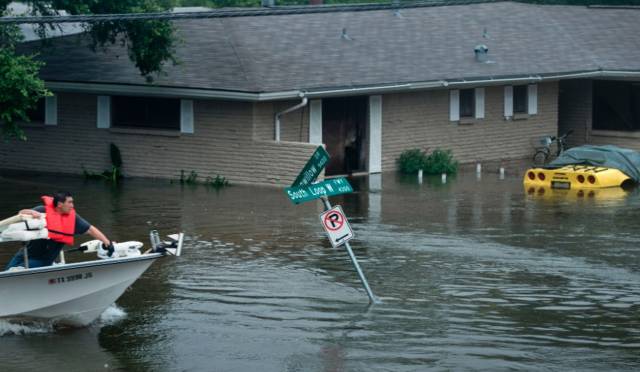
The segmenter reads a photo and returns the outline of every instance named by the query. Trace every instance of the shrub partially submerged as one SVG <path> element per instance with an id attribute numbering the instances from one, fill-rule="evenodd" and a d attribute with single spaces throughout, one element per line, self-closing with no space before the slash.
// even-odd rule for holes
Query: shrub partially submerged
<path id="1" fill-rule="evenodd" d="M 421 168 L 425 174 L 440 174 L 444 173 L 449 174 L 453 174 L 457 172 L 458 163 L 453 157 L 451 150 L 445 150 L 435 149 L 431 154 L 427 154 L 425 151 L 418 149 L 412 149 L 402 152 L 397 161 L 401 172 L 407 174 L 416 174 Z"/>

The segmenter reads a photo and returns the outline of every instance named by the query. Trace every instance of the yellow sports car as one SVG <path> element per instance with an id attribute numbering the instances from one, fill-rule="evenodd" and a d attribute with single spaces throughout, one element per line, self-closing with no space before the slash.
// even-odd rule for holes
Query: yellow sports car
<path id="1" fill-rule="evenodd" d="M 556 189 L 594 189 L 616 187 L 626 187 L 640 182 L 640 153 L 632 150 L 609 145 L 605 146 L 595 146 L 585 145 L 570 149 L 562 153 L 554 160 L 545 166 L 528 169 L 525 173 L 523 182 L 526 189 L 533 187 L 542 187 Z"/>
<path id="2" fill-rule="evenodd" d="M 570 165 L 559 168 L 552 169 L 538 168 L 532 168 L 526 171 L 524 179 L 525 186 L 544 187 L 559 189 L 588 189 L 614 187 L 621 187 L 626 182 L 631 182 L 630 178 L 618 169 L 603 167 L 584 165 Z"/>

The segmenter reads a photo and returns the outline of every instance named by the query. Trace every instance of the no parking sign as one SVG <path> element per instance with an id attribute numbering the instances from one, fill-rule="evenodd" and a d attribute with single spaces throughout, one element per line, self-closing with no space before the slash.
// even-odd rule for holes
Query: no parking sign
<path id="1" fill-rule="evenodd" d="M 326 211 L 320 215 L 320 220 L 326 232 L 333 247 L 338 247 L 354 237 L 354 235 L 350 227 L 345 215 L 340 206 L 336 206 Z"/>

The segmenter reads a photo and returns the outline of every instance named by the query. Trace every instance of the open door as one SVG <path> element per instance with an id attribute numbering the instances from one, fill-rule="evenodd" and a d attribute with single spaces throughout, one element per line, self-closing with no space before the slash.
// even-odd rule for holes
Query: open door
<path id="1" fill-rule="evenodd" d="M 350 97 L 323 99 L 323 112 L 322 139 L 331 158 L 326 167 L 326 175 L 350 174 L 356 172 L 365 170 L 366 158 L 366 138 L 368 97 Z"/>

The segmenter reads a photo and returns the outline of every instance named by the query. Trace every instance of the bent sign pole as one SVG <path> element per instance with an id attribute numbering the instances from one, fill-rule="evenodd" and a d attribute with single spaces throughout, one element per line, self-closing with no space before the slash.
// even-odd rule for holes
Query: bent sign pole
<path id="1" fill-rule="evenodd" d="M 319 146 L 304 167 L 291 186 L 285 189 L 285 193 L 294 204 L 298 204 L 309 201 L 318 199 L 322 199 L 326 210 L 324 214 L 332 210 L 332 207 L 328 200 L 328 196 L 343 194 L 353 192 L 353 188 L 345 178 L 330 179 L 322 182 L 314 182 L 325 167 L 329 159 L 328 153 L 324 150 L 323 146 Z M 344 245 L 371 302 L 376 304 L 381 302 L 373 293 L 350 245 L 348 240 L 352 238 L 353 234 L 348 226 L 348 222 L 340 209 L 339 213 L 341 224 L 348 229 L 348 233 L 337 237 L 335 240 L 327 230 L 332 246 L 336 247 L 342 245 Z"/>
<path id="2" fill-rule="evenodd" d="M 381 302 L 373 293 L 363 272 L 360 267 L 356 257 L 352 250 L 348 241 L 344 241 L 344 245 L 354 266 L 361 281 L 368 295 L 371 302 L 377 304 Z M 324 204 L 326 211 L 332 210 L 332 207 L 327 196 L 321 197 Z"/>

